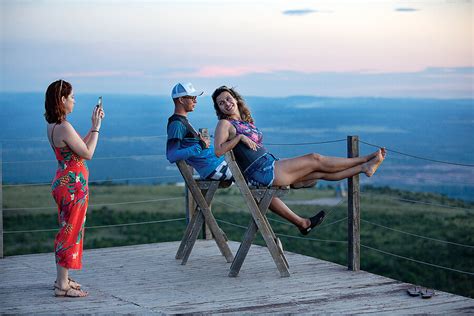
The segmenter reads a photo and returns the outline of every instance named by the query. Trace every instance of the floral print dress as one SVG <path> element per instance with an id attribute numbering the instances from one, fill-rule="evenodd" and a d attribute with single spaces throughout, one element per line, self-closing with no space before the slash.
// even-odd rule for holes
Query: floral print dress
<path id="1" fill-rule="evenodd" d="M 65 147 L 54 147 L 55 154 L 58 161 L 58 167 L 55 178 L 52 183 L 52 194 L 55 201 L 58 206 L 58 221 L 60 226 L 60 230 L 56 236 L 55 241 L 55 258 L 57 264 L 68 269 L 82 269 L 82 255 L 83 249 L 84 229 L 89 196 L 88 193 L 88 179 L 89 173 L 87 165 L 83 158 L 74 153 L 68 146 Z"/>

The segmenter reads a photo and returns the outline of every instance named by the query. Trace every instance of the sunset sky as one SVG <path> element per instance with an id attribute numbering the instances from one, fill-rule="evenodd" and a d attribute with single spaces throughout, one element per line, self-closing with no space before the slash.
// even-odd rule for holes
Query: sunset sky
<path id="1" fill-rule="evenodd" d="M 173 84 L 179 81 L 190 81 L 209 94 L 221 84 L 237 86 L 244 95 L 278 96 L 299 95 L 428 97 L 443 98 L 474 98 L 474 84 L 473 21 L 474 5 L 472 1 L 455 1 L 423 0 L 417 1 L 357 0 L 305 1 L 292 0 L 242 1 L 210 0 L 206 1 L 93 1 L 19 1 L 1 0 L 1 91 L 44 91 L 49 83 L 59 78 L 68 79 L 79 92 L 132 93 L 168 95 Z"/>

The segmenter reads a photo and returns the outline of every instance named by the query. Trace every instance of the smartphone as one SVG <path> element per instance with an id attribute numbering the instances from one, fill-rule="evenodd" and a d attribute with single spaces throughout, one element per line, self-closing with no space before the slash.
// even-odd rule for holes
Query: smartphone
<path id="1" fill-rule="evenodd" d="M 210 138 L 209 132 L 207 128 L 199 128 L 199 132 L 203 138 L 207 139 L 211 139 Z"/>
<path id="2" fill-rule="evenodd" d="M 103 107 L 102 97 L 101 95 L 98 99 L 97 104 L 98 107 L 101 108 Z"/>

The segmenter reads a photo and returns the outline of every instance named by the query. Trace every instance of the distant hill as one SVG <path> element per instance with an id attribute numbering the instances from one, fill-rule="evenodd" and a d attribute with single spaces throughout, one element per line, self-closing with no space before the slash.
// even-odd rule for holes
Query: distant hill
<path id="1" fill-rule="evenodd" d="M 264 133 L 264 141 L 270 151 L 280 158 L 316 152 L 326 155 L 347 156 L 345 140 L 348 135 L 358 135 L 363 142 L 384 146 L 400 152 L 436 160 L 474 165 L 474 122 L 473 99 L 441 100 L 437 99 L 391 98 L 337 98 L 306 96 L 275 98 L 248 96 L 246 100 L 251 109 L 258 126 Z M 104 108 L 107 114 L 101 131 L 99 145 L 94 159 L 89 164 L 91 171 L 91 180 L 120 179 L 127 178 L 132 183 L 163 183 L 177 181 L 180 177 L 176 169 L 165 160 L 166 122 L 173 109 L 170 97 L 131 95 L 104 95 Z M 43 93 L 1 93 L 0 137 L 3 149 L 3 183 L 38 183 L 51 181 L 56 166 L 53 155 L 45 136 L 44 106 Z M 361 178 L 364 183 L 378 185 L 388 185 L 415 191 L 429 191 L 443 193 L 453 197 L 474 200 L 474 168 L 416 159 L 390 151 L 387 159 L 374 177 L 370 179 Z M 86 133 L 90 127 L 90 114 L 97 96 L 76 94 L 76 108 L 69 119 L 80 133 Z M 188 115 L 195 128 L 208 127 L 212 135 L 217 119 L 209 96 L 200 97 L 195 113 Z M 361 142 L 360 151 L 364 154 L 376 149 Z M 335 143 L 318 144 L 333 140 L 343 140 Z M 155 177 L 147 180 L 133 179 Z M 296 146 L 302 143 L 315 143 Z"/>

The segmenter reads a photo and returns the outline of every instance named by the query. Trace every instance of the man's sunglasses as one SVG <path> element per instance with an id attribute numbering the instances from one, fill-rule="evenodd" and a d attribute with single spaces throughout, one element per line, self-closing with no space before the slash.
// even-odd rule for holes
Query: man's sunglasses
<path id="1" fill-rule="evenodd" d="M 190 99 L 194 101 L 197 99 L 197 96 L 184 96 L 181 98 Z"/>

